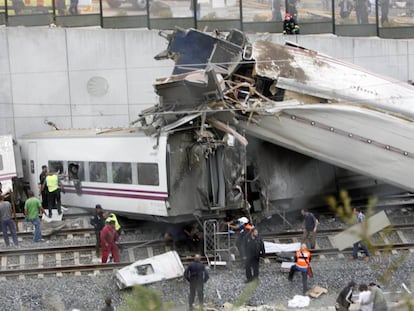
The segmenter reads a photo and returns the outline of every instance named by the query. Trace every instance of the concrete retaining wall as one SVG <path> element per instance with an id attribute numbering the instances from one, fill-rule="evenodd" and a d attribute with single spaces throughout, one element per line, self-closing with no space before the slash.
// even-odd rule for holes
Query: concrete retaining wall
<path id="1" fill-rule="evenodd" d="M 157 31 L 137 29 L 119 30 L 91 28 L 84 29 L 7 27 L 0 30 L 0 122 L 0 134 L 11 134 L 17 137 L 29 132 L 51 129 L 44 121 L 51 121 L 61 128 L 107 127 L 126 126 L 135 119 L 141 110 L 153 105 L 157 100 L 152 85 L 156 78 L 170 75 L 173 65 L 171 61 L 155 61 L 152 57 L 166 48 L 167 41 L 159 36 Z M 331 35 L 306 35 L 289 38 L 306 47 L 359 65 L 371 71 L 390 76 L 405 83 L 410 79 L 414 79 L 414 40 L 393 40 L 374 38 L 360 38 L 338 37 Z M 283 44 L 285 37 L 278 34 L 256 34 L 248 36 L 253 40 L 264 39 Z"/>

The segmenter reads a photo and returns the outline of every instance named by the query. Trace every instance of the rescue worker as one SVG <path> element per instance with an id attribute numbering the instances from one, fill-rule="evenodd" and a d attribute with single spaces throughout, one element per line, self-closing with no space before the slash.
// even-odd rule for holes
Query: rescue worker
<path id="1" fill-rule="evenodd" d="M 61 205 L 61 187 L 63 190 L 63 186 L 59 180 L 58 174 L 53 171 L 50 171 L 46 177 L 45 181 L 48 193 L 47 195 L 48 199 L 48 204 L 49 218 L 53 217 L 52 216 L 52 209 L 56 208 L 58 210 L 58 214 L 60 215 L 62 214 Z"/>
<path id="2" fill-rule="evenodd" d="M 368 288 L 371 293 L 370 298 L 366 303 L 367 304 L 373 303 L 372 304 L 372 309 L 376 311 L 388 311 L 387 301 L 386 300 L 383 292 L 380 287 L 380 286 L 373 282 L 369 283 Z"/>
<path id="3" fill-rule="evenodd" d="M 311 254 L 307 249 L 307 248 L 306 244 L 302 244 L 300 250 L 296 251 L 295 256 L 295 264 L 291 266 L 291 268 L 288 276 L 288 280 L 292 282 L 294 274 L 296 271 L 300 271 L 302 275 L 303 295 L 305 295 L 308 289 L 307 285 L 308 271 L 309 267 L 310 269 Z"/>
<path id="4" fill-rule="evenodd" d="M 45 182 L 48 172 L 48 168 L 46 165 L 42 165 L 42 170 L 39 176 L 39 181 L 40 191 L 42 199 L 42 206 L 43 208 L 48 207 L 48 201 L 47 192 L 48 194 L 47 188 Z"/>
<path id="5" fill-rule="evenodd" d="M 100 204 L 96 204 L 95 209 L 95 215 L 90 219 L 90 223 L 94 228 L 95 233 L 96 237 L 96 252 L 99 257 L 100 245 L 100 235 L 101 231 L 105 225 L 105 221 L 103 213 L 103 210 Z"/>
<path id="6" fill-rule="evenodd" d="M 290 13 L 286 13 L 285 16 L 285 18 L 283 22 L 283 34 L 299 34 L 300 32 L 299 27 L 294 17 Z"/>
<path id="7" fill-rule="evenodd" d="M 229 228 L 234 231 L 238 233 L 238 237 L 236 240 L 236 245 L 238 249 L 240 256 L 242 260 L 246 260 L 246 241 L 248 236 L 253 229 L 255 227 L 249 223 L 249 219 L 246 217 L 242 217 L 237 220 L 236 224 L 230 223 L 228 223 Z"/>
<path id="8" fill-rule="evenodd" d="M 105 225 L 100 234 L 100 238 L 102 257 L 102 263 L 107 263 L 109 255 L 113 255 L 112 256 L 114 262 L 119 262 L 120 258 L 119 257 L 119 250 L 116 242 L 119 240 L 119 236 L 115 228 L 115 223 L 113 220 L 109 220 Z"/>
<path id="9" fill-rule="evenodd" d="M 245 265 L 246 277 L 246 283 L 253 281 L 258 279 L 259 275 L 259 267 L 260 257 L 264 257 L 265 253 L 264 243 L 262 239 L 259 235 L 258 229 L 253 229 L 252 233 L 247 237 L 246 246 L 246 261 Z"/>
<path id="10" fill-rule="evenodd" d="M 204 297 L 203 290 L 204 292 L 204 283 L 209 279 L 209 275 L 208 271 L 205 266 L 201 261 L 201 255 L 197 254 L 194 257 L 194 261 L 185 269 L 184 274 L 184 278 L 190 283 L 189 302 L 189 310 L 193 311 L 193 305 L 195 298 L 196 292 L 198 297 L 200 309 L 201 310 L 203 309 Z"/>
<path id="11" fill-rule="evenodd" d="M 107 223 L 111 221 L 114 221 L 116 230 L 119 235 L 121 234 L 121 227 L 118 221 L 117 216 L 113 213 L 105 212 L 104 211 L 103 216 L 105 220 L 105 223 Z"/>

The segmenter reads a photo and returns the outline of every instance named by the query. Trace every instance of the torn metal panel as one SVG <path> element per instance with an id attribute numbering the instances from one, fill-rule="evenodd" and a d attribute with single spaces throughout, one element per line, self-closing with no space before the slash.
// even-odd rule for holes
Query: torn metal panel
<path id="1" fill-rule="evenodd" d="M 334 246 L 340 250 L 350 247 L 355 243 L 362 240 L 363 234 L 361 224 L 356 224 L 331 238 L 330 236 L 330 240 Z M 367 230 L 366 234 L 368 237 L 378 232 L 391 225 L 391 223 L 388 218 L 385 212 L 383 211 L 378 213 L 368 218 L 367 217 L 366 230 Z"/>
<path id="2" fill-rule="evenodd" d="M 310 94 L 341 101 L 352 101 L 362 105 L 367 104 L 389 112 L 400 114 L 414 118 L 414 107 L 411 102 L 414 97 L 414 88 L 406 83 L 368 72 L 362 68 L 307 49 L 280 45 L 264 41 L 258 41 L 253 44 L 253 57 L 256 62 L 255 67 L 257 75 L 276 80 L 279 87 L 299 93 Z"/>
<path id="3" fill-rule="evenodd" d="M 204 106 L 210 102 L 219 101 L 223 98 L 221 83 L 220 79 L 213 69 L 206 71 L 200 71 L 200 70 L 189 73 L 172 76 L 167 78 L 159 79 L 157 81 L 154 85 L 156 92 L 160 97 L 160 101 L 163 110 L 173 111 L 188 110 L 193 110 L 198 108 L 196 107 Z"/>
<path id="4" fill-rule="evenodd" d="M 120 269 L 116 273 L 115 278 L 117 286 L 121 289 L 129 288 L 135 285 L 143 285 L 161 281 L 175 278 L 182 277 L 184 272 L 184 268 L 180 258 L 176 251 L 171 251 L 166 253 L 137 261 L 132 264 Z"/>
<path id="5" fill-rule="evenodd" d="M 169 42 L 167 50 L 161 53 L 164 57 L 155 57 L 159 59 L 167 57 L 175 60 L 175 66 L 172 74 L 175 75 L 201 69 L 207 69 L 210 63 L 214 63 L 230 74 L 232 73 L 241 60 L 244 46 L 247 40 L 244 34 L 236 30 L 230 33 L 228 37 L 230 40 L 224 38 L 220 38 L 218 33 L 214 36 L 194 29 L 183 30 L 178 28 L 174 33 L 166 37 Z"/>

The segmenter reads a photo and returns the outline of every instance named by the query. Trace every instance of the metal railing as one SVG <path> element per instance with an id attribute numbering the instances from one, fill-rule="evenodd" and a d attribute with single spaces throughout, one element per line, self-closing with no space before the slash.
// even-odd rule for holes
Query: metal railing
<path id="1" fill-rule="evenodd" d="M 300 34 L 308 34 L 331 33 L 342 36 L 375 36 L 391 38 L 414 38 L 414 1 L 376 0 L 219 0 L 185 0 L 175 1 L 165 0 L 161 2 L 145 0 L 0 0 L 0 24 L 8 26 L 46 26 L 75 27 L 96 26 L 104 28 L 128 28 L 173 29 L 177 26 L 184 28 L 193 28 L 226 31 L 234 28 L 249 32 L 262 32 L 281 33 L 283 29 L 283 19 L 285 12 L 291 12 L 295 17 L 300 27 Z"/>

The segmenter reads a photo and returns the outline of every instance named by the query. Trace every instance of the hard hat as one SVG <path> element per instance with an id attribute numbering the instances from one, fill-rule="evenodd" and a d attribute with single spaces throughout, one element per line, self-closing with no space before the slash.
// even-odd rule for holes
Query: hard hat
<path id="1" fill-rule="evenodd" d="M 249 223 L 249 221 L 247 217 L 242 217 L 238 219 L 239 222 L 245 224 Z"/>

